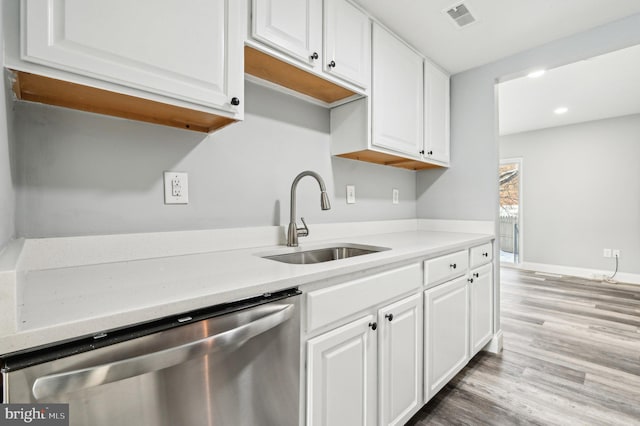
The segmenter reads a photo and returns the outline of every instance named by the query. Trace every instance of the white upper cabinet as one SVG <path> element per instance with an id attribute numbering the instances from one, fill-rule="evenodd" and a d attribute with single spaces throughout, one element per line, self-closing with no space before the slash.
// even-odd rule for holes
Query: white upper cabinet
<path id="1" fill-rule="evenodd" d="M 425 119 L 425 139 L 424 156 L 427 161 L 436 161 L 448 166 L 450 157 L 449 151 L 450 143 L 449 139 L 450 129 L 450 81 L 449 76 L 426 59 L 424 65 L 425 83 L 424 87 Z"/>
<path id="2" fill-rule="evenodd" d="M 398 152 L 409 158 L 421 158 L 420 153 L 423 146 L 423 58 L 390 33 L 375 23 L 373 29 L 372 92 L 372 144 Z"/>
<path id="3" fill-rule="evenodd" d="M 22 0 L 21 60 L 78 75 L 229 112 L 232 117 L 240 110 L 237 106 L 243 99 L 243 60 L 242 55 L 244 19 L 242 2 L 231 0 L 194 0 L 187 5 L 182 0 L 167 0 L 160 2 L 153 0 Z"/>
<path id="4" fill-rule="evenodd" d="M 325 0 L 324 57 L 324 71 L 366 89 L 370 86 L 371 54 L 371 23 L 367 15 L 345 0 Z"/>
<path id="5" fill-rule="evenodd" d="M 252 37 L 257 40 L 280 50 L 312 67 L 318 67 L 322 62 L 322 0 L 253 0 Z M 228 0 L 233 2 L 238 0 Z"/>

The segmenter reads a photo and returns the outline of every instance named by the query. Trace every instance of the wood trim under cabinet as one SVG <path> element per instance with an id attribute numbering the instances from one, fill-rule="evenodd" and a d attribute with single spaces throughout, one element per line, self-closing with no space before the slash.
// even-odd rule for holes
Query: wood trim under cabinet
<path id="1" fill-rule="evenodd" d="M 213 132 L 238 120 L 205 112 L 168 104 L 56 79 L 20 71 L 11 70 L 15 78 L 13 90 L 19 100 L 36 102 L 129 119 L 147 122 L 207 133 Z"/>
<path id="2" fill-rule="evenodd" d="M 245 72 L 259 78 L 279 85 L 330 104 L 350 97 L 357 94 L 356 93 L 285 62 L 249 46 L 245 46 L 244 50 L 245 58 Z"/>
<path id="3" fill-rule="evenodd" d="M 336 155 L 340 157 L 384 165 L 392 166 L 412 170 L 420 170 L 432 168 L 439 168 L 443 166 L 427 163 L 421 161 L 409 159 L 394 155 L 371 150 L 364 150 L 360 151 Z"/>

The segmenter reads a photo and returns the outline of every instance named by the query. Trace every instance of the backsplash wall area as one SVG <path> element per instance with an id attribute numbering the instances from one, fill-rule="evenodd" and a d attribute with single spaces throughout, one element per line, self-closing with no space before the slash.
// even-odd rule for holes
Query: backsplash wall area
<path id="1" fill-rule="evenodd" d="M 210 135 L 36 104 L 20 103 L 15 105 L 17 200 L 16 228 L 18 237 L 46 237 L 280 225 L 286 225 L 289 220 L 289 201 L 291 182 L 298 173 L 307 169 L 317 171 L 325 179 L 332 206 L 330 211 L 320 211 L 320 193 L 316 181 L 308 177 L 301 180 L 298 189 L 297 217 L 304 216 L 311 229 L 314 223 L 416 218 L 416 179 L 415 172 L 338 158 L 330 157 L 329 110 L 246 81 L 245 120 Z M 162 176 L 165 170 L 188 172 L 189 205 L 164 205 Z M 356 204 L 346 205 L 345 184 L 356 185 Z M 391 201 L 393 187 L 400 190 L 400 203 L 394 206 Z"/>

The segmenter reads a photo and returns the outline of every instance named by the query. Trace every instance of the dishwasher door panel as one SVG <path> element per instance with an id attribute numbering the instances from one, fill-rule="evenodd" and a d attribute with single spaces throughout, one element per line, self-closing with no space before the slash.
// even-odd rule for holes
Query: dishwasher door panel
<path id="1" fill-rule="evenodd" d="M 70 403 L 70 425 L 113 425 L 208 426 L 299 425 L 299 406 L 300 330 L 297 297 L 287 299 L 216 317 L 71 356 L 5 373 L 4 402 L 27 403 Z"/>

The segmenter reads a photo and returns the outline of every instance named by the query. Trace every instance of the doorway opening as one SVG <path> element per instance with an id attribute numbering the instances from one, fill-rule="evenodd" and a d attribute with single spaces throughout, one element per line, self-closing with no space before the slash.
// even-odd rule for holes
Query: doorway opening
<path id="1" fill-rule="evenodd" d="M 504 159 L 500 160 L 499 173 L 499 189 L 500 193 L 499 202 L 500 242 L 500 261 L 516 265 L 521 262 L 522 220 L 522 159 Z"/>

